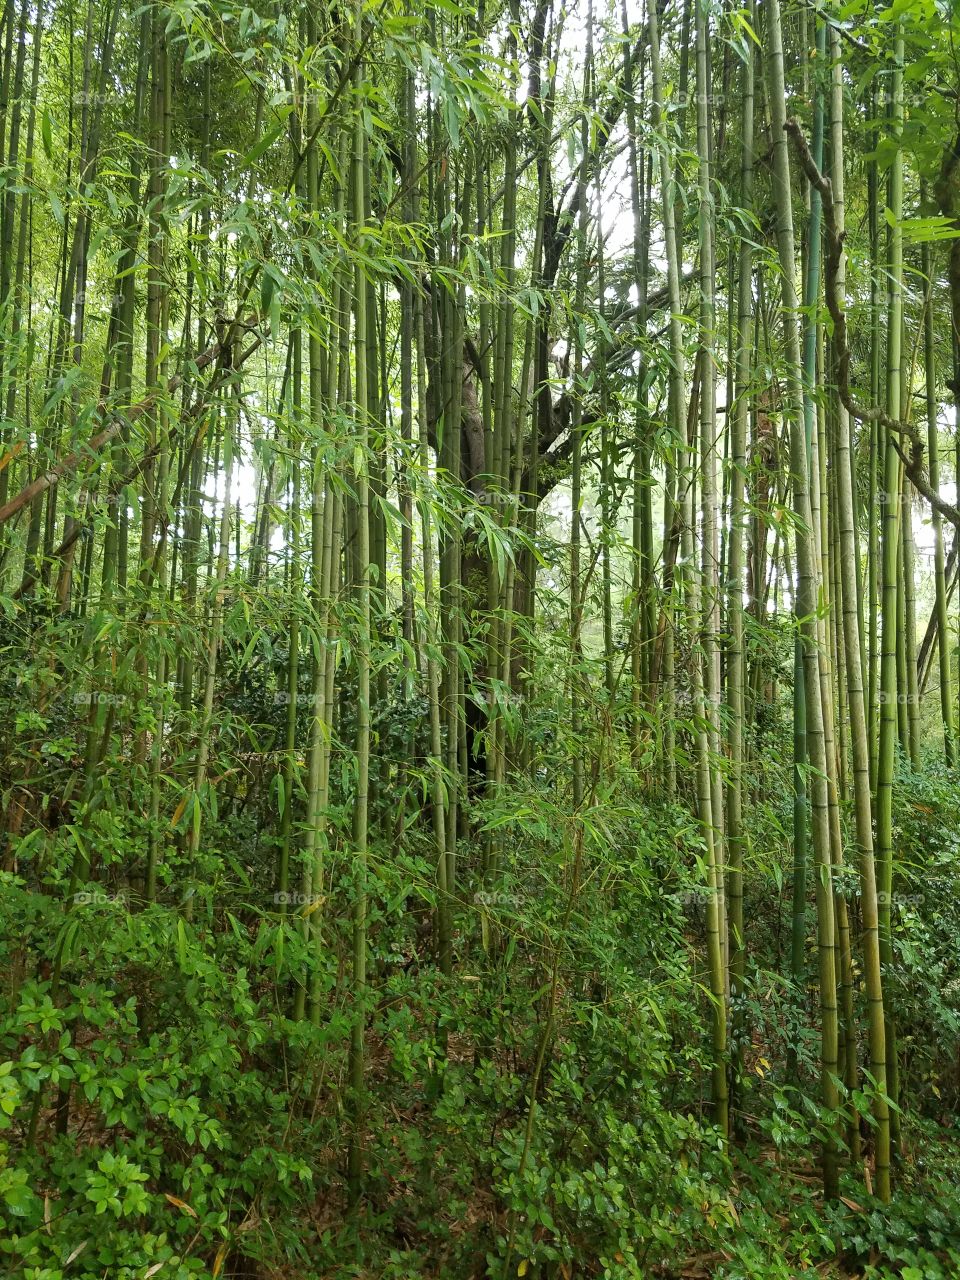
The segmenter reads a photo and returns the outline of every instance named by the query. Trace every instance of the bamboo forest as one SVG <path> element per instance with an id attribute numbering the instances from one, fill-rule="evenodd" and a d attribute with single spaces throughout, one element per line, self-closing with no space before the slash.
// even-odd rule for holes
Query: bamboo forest
<path id="1" fill-rule="evenodd" d="M 0 1276 L 18 1280 L 723 1280 L 861 1277 L 960 1280 L 960 7 L 940 0 L 0 0 Z"/>

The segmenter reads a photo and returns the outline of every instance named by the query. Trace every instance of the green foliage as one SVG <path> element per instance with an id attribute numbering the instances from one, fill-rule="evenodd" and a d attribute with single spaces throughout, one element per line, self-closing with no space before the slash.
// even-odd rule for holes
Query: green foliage
<path id="1" fill-rule="evenodd" d="M 931 1280 L 960 1273 L 957 1191 L 960 1010 L 960 787 L 934 723 L 918 766 L 897 760 L 891 954 L 882 981 L 899 1040 L 901 1146 L 892 1205 L 868 1196 L 878 1086 L 863 1066 L 833 1115 L 820 1097 L 823 1011 L 815 935 L 788 979 L 794 797 L 792 701 L 799 547 L 810 547 L 784 440 L 790 428 L 787 285 L 777 254 L 784 190 L 771 176 L 770 92 L 754 87 L 755 142 L 741 154 L 741 74 L 771 48 L 775 5 L 624 10 L 577 6 L 385 0 L 253 7 L 244 0 L 6 2 L 0 13 L 0 909 L 0 1273 L 32 1280 L 309 1280 L 712 1276 L 780 1280 L 815 1274 Z M 817 23 L 842 37 L 851 382 L 880 396 L 889 272 L 881 242 L 904 239 L 906 335 L 935 315 L 933 417 L 946 440 L 958 221 L 956 11 L 938 0 L 851 1 L 835 11 L 791 13 L 784 95 L 808 132 L 829 88 Z M 800 317 L 824 348 L 804 392 L 818 426 L 827 568 L 839 517 L 874 556 L 880 419 L 853 424 L 855 511 L 836 511 L 838 397 L 829 379 L 837 321 L 815 298 Z M 855 1028 L 868 1014 L 850 776 L 841 777 L 833 883 L 852 919 Z M 746 958 L 735 981 L 713 922 L 734 879 L 734 842 L 712 839 L 739 804 Z M 834 580 L 823 583 L 824 670 L 846 766 L 845 687 Z M 749 403 L 744 537 L 733 582 L 733 408 Z M 820 1200 L 814 1156 L 835 1136 L 844 1176 L 839 1203 Z M 905 127 L 890 129 L 893 32 L 904 39 Z M 692 104 L 697 16 L 708 27 L 707 118 Z M 661 20 L 664 111 L 651 110 L 650 23 Z M 798 260 L 810 260 L 813 199 L 796 178 Z M 711 1109 L 712 1073 L 730 1086 L 734 1130 L 727 1141 Z M 700 421 L 708 378 L 726 379 L 725 424 Z M 887 172 L 905 162 L 903 216 L 885 208 Z M 669 212 L 677 219 L 677 298 L 665 287 Z M 756 315 L 734 314 L 740 245 Z M 712 514 L 694 507 L 717 482 L 717 548 L 700 541 Z M 702 230 L 717 241 L 718 279 L 690 279 L 709 257 Z M 876 564 L 860 556 L 866 629 Z M 755 198 L 740 198 L 744 160 L 755 167 Z M 800 757 L 800 793 L 823 777 Z M 744 603 L 742 668 L 731 621 Z"/>

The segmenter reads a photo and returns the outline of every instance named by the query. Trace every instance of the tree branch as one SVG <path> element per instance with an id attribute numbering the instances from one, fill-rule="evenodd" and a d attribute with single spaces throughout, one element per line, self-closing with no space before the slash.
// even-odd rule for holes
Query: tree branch
<path id="1" fill-rule="evenodd" d="M 855 400 L 849 385 L 850 354 L 844 302 L 839 296 L 838 275 L 842 260 L 844 235 L 837 228 L 832 182 L 817 167 L 801 128 L 796 120 L 790 119 L 783 125 L 792 142 L 805 175 L 821 195 L 827 236 L 824 286 L 826 303 L 834 325 L 835 369 L 836 383 L 841 402 L 852 416 L 862 422 L 876 422 L 891 433 L 893 445 L 904 464 L 908 479 L 933 508 L 960 530 L 960 509 L 945 501 L 931 486 L 923 468 L 924 443 L 915 425 L 891 416 L 879 406 L 864 406 Z"/>
<path id="2" fill-rule="evenodd" d="M 130 408 L 126 414 L 117 417 L 88 440 L 84 446 L 72 452 L 33 480 L 0 509 L 0 526 L 49 489 L 56 486 L 66 475 L 75 470 L 85 458 L 98 452 L 115 438 L 123 429 L 154 407 L 161 393 L 158 389 Z M 198 357 L 191 372 L 199 371 L 219 358 L 225 350 L 224 344 L 216 342 Z M 177 375 L 168 382 L 165 393 L 170 394 L 178 389 L 184 381 L 184 375 Z M 97 414 L 107 413 L 109 407 L 106 401 L 101 401 L 97 407 Z M 243 358 L 251 354 L 249 349 Z"/>

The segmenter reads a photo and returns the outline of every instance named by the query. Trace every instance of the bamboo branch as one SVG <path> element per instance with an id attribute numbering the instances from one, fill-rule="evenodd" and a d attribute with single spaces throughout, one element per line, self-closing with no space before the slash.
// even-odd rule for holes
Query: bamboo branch
<path id="1" fill-rule="evenodd" d="M 792 142 L 805 175 L 821 195 L 827 234 L 824 287 L 826 304 L 834 325 L 835 375 L 838 392 L 842 403 L 853 417 L 862 422 L 875 422 L 892 433 L 893 446 L 903 462 L 908 479 L 933 508 L 960 530 L 960 509 L 944 500 L 931 486 L 924 471 L 923 462 L 924 445 L 919 432 L 913 424 L 890 416 L 880 406 L 863 406 L 854 397 L 849 384 L 850 353 L 844 304 L 839 295 L 838 274 L 844 250 L 844 233 L 838 232 L 831 179 L 821 172 L 813 159 L 804 133 L 796 120 L 790 118 L 783 126 Z"/>
<path id="2" fill-rule="evenodd" d="M 77 468 L 85 457 L 95 454 L 112 441 L 123 429 L 141 417 L 155 405 L 161 393 L 158 389 L 130 408 L 126 414 L 119 416 L 88 440 L 84 446 L 72 452 L 51 468 L 42 473 L 0 508 L 0 527 L 21 510 Z M 227 346 L 219 341 L 213 344 L 196 359 L 192 372 L 198 372 L 220 358 Z M 181 374 L 169 379 L 165 394 L 173 394 L 183 383 L 186 375 Z M 261 344 L 259 337 L 236 361 L 234 367 L 239 367 Z M 101 401 L 97 407 L 97 414 L 108 412 L 107 401 Z M 140 461 L 137 470 L 143 465 L 145 460 Z"/>

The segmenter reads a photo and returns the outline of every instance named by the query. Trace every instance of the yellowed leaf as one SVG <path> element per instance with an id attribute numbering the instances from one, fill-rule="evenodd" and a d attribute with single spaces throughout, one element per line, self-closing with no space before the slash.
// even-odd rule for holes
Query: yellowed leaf
<path id="1" fill-rule="evenodd" d="M 196 1211 L 186 1202 L 170 1193 L 164 1193 L 166 1200 L 172 1205 L 180 1209 L 194 1219 L 198 1218 Z"/>
<path id="2" fill-rule="evenodd" d="M 212 1269 L 212 1275 L 215 1280 L 220 1275 L 226 1260 L 229 1249 L 228 1243 L 224 1242 L 219 1246 Z"/>
<path id="3" fill-rule="evenodd" d="M 18 441 L 0 460 L 0 471 L 6 468 L 10 462 L 14 460 L 22 450 L 24 446 L 24 441 Z"/>

